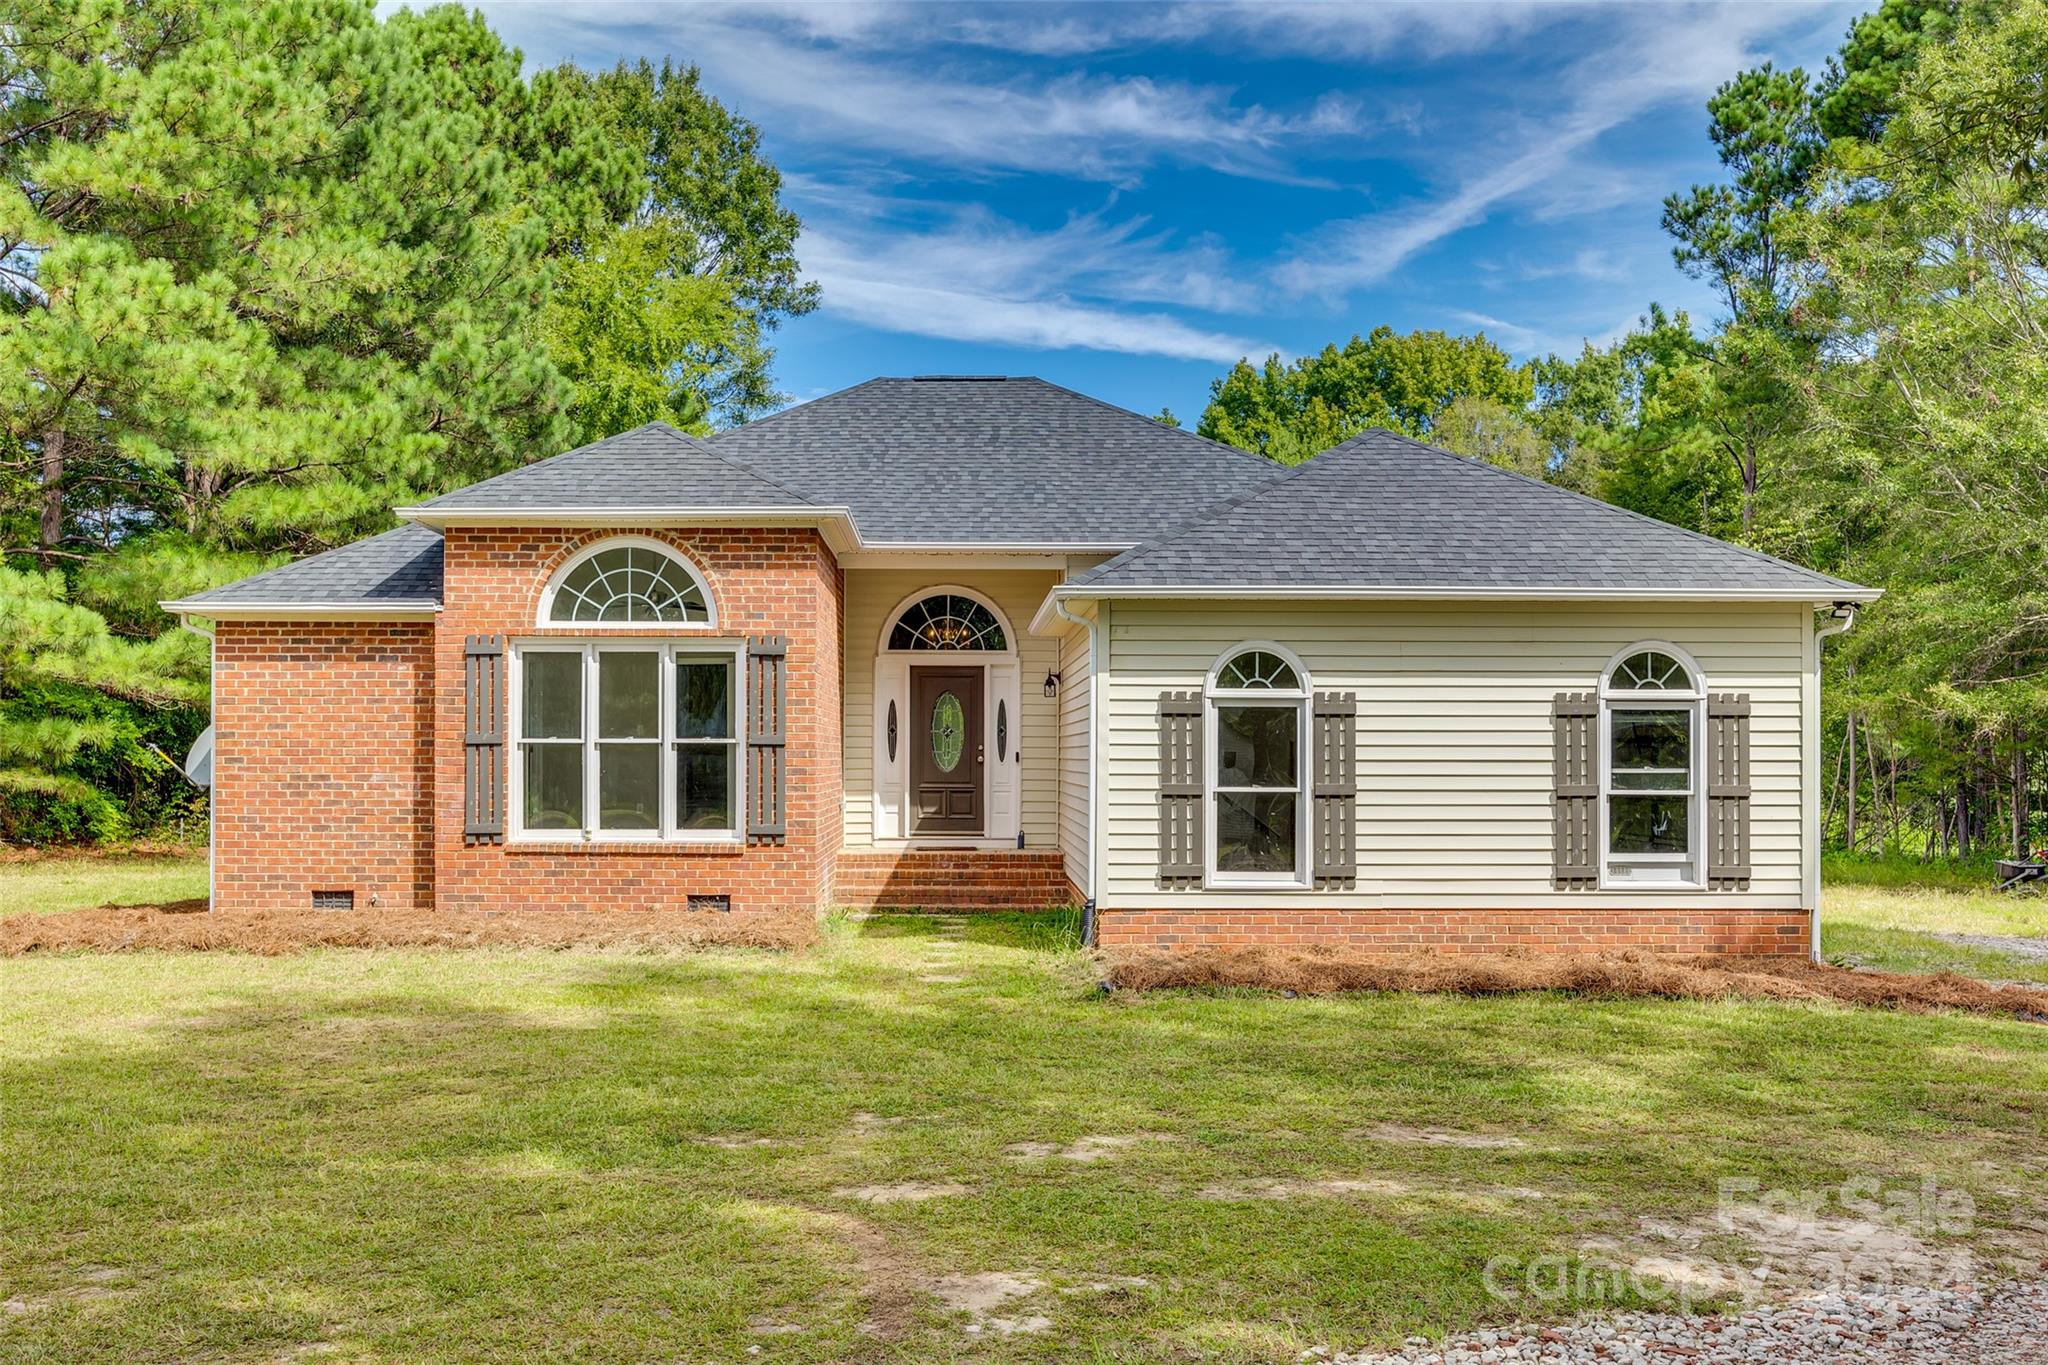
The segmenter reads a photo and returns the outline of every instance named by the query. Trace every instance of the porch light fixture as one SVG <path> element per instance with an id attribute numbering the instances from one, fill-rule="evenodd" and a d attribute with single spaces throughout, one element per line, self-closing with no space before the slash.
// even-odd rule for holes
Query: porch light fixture
<path id="1" fill-rule="evenodd" d="M 1056 695 L 1060 681 L 1060 673 L 1053 671 L 1048 671 L 1043 686 L 1043 693 L 1045 697 L 1052 698 Z"/>

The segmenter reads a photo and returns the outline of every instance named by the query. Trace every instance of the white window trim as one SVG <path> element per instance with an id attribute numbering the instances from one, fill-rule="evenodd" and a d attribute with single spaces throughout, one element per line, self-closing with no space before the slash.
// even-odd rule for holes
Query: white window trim
<path id="1" fill-rule="evenodd" d="M 1704 889 L 1704 749 L 1708 684 L 1698 661 L 1680 646 L 1661 640 L 1636 641 L 1615 654 L 1601 673 L 1597 732 L 1599 793 L 1597 811 L 1599 886 L 1604 890 L 1692 892 Z M 1687 853 L 1614 854 L 1610 848 L 1611 800 L 1616 794 L 1612 784 L 1612 717 L 1615 710 L 1685 710 L 1689 718 L 1687 809 Z M 1691 686 L 1686 689 L 1637 690 L 1615 687 L 1614 672 L 1627 659 L 1646 650 L 1666 653 L 1687 670 Z M 1626 868 L 1679 868 L 1681 876 L 1667 880 L 1630 877 Z"/>
<path id="2" fill-rule="evenodd" d="M 708 632 L 717 630 L 718 609 L 708 576 L 672 544 L 651 537 L 638 535 L 613 535 L 588 544 L 559 564 L 546 582 L 538 604 L 536 627 L 609 633 L 644 633 L 650 630 Z M 617 548 L 641 548 L 658 554 L 677 564 L 695 584 L 704 601 L 707 618 L 703 621 L 673 622 L 649 621 L 607 622 L 551 620 L 552 607 L 562 584 L 581 564 L 599 554 Z"/>
<path id="3" fill-rule="evenodd" d="M 1202 767 L 1205 868 L 1204 887 L 1210 889 L 1310 890 L 1310 877 L 1310 703 L 1314 692 L 1309 672 L 1294 652 L 1273 641 L 1243 641 L 1220 654 L 1204 682 Z M 1221 788 L 1217 781 L 1217 758 L 1219 754 L 1219 706 L 1259 705 L 1292 708 L 1296 715 L 1296 832 L 1295 867 L 1292 872 L 1226 872 L 1218 869 L 1217 810 L 1219 793 L 1258 791 L 1285 792 L 1286 788 Z M 1219 687 L 1220 673 L 1233 659 L 1256 650 L 1272 653 L 1286 662 L 1296 675 L 1298 689 L 1236 689 Z"/>
<path id="4" fill-rule="evenodd" d="M 746 796 L 746 644 L 745 640 L 660 637 L 575 639 L 556 636 L 512 641 L 509 651 L 508 686 L 507 840 L 514 844 L 557 847 L 614 844 L 687 844 L 736 845 L 742 843 Z M 602 830 L 597 828 L 597 658 L 605 652 L 652 652 L 660 656 L 660 736 L 638 742 L 659 745 L 660 827 L 654 830 Z M 524 761 L 526 744 L 568 741 L 527 740 L 523 733 L 524 658 L 535 653 L 576 654 L 582 656 L 582 737 L 575 742 L 584 749 L 584 827 L 577 830 L 527 830 L 524 825 Z M 692 742 L 675 736 L 675 662 L 678 656 L 729 659 L 732 668 L 729 707 L 732 737 L 722 742 L 732 751 L 733 828 L 724 831 L 676 829 L 675 746 Z"/>

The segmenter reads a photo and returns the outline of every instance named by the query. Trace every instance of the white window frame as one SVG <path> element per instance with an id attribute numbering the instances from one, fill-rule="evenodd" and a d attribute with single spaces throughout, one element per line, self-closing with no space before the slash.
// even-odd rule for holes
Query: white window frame
<path id="1" fill-rule="evenodd" d="M 645 632 L 651 629 L 708 632 L 717 630 L 718 610 L 708 577 L 674 545 L 652 537 L 637 535 L 613 535 L 585 546 L 558 565 L 547 581 L 537 606 L 536 627 L 598 632 Z M 675 563 L 694 583 L 705 604 L 707 616 L 704 621 L 640 621 L 612 622 L 551 619 L 552 608 L 563 583 L 579 566 L 600 554 L 620 548 L 636 548 L 653 552 Z"/>
<path id="2" fill-rule="evenodd" d="M 1598 841 L 1600 886 L 1605 889 L 1695 891 L 1703 888 L 1704 796 L 1704 755 L 1707 679 L 1696 659 L 1683 649 L 1663 640 L 1638 641 L 1617 652 L 1602 671 L 1599 690 L 1598 742 Z M 1612 717 L 1617 710 L 1683 710 L 1689 715 L 1688 778 L 1686 789 L 1663 791 L 1658 795 L 1684 795 L 1687 800 L 1687 852 L 1615 854 L 1611 849 L 1611 801 L 1617 794 L 1612 781 Z M 1617 686 L 1614 673 L 1627 659 L 1647 651 L 1666 653 L 1686 670 L 1690 686 L 1684 689 L 1638 690 Z"/>
<path id="3" fill-rule="evenodd" d="M 618 638 L 598 639 L 550 637 L 513 641 L 509 652 L 507 801 L 508 841 L 524 844 L 566 846 L 607 843 L 734 844 L 742 842 L 746 795 L 746 647 L 745 640 L 660 637 Z M 602 742 L 659 744 L 661 756 L 658 766 L 660 814 L 658 828 L 650 830 L 598 829 L 597 683 L 600 656 L 611 653 L 656 653 L 660 659 L 659 736 L 643 740 L 615 740 Z M 584 825 L 574 830 L 528 830 L 524 824 L 524 768 L 527 743 L 580 743 L 584 756 L 583 785 Z M 528 740 L 523 734 L 525 659 L 541 652 L 582 656 L 582 735 L 580 740 Z M 733 780 L 732 827 L 724 830 L 677 829 L 676 786 L 677 747 L 716 745 L 730 749 Z M 726 739 L 685 739 L 675 735 L 675 667 L 678 657 L 726 661 L 732 670 L 729 709 L 732 735 Z"/>
<path id="4" fill-rule="evenodd" d="M 1234 646 L 1219 656 L 1204 682 L 1204 725 L 1202 766 L 1205 861 L 1205 887 L 1212 889 L 1308 890 L 1310 886 L 1310 703 L 1314 690 L 1309 673 L 1296 653 L 1272 641 L 1247 641 Z M 1217 780 L 1220 706 L 1250 705 L 1292 709 L 1296 716 L 1295 831 L 1295 866 L 1292 872 L 1221 871 L 1218 867 L 1217 812 L 1219 794 L 1254 792 L 1286 792 L 1288 788 L 1262 787 L 1222 787 Z M 1279 656 L 1294 672 L 1298 685 L 1296 689 L 1224 688 L 1218 679 L 1232 660 L 1257 650 Z"/>

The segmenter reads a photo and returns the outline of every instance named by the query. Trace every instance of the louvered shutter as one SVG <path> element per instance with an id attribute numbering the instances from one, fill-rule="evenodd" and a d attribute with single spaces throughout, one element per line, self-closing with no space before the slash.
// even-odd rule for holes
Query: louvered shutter
<path id="1" fill-rule="evenodd" d="M 1319 885 L 1350 884 L 1356 879 L 1355 813 L 1357 793 L 1356 768 L 1356 693 L 1316 693 L 1313 700 L 1312 873 Z"/>
<path id="2" fill-rule="evenodd" d="M 507 710 L 505 640 L 501 635 L 468 636 L 465 641 L 464 838 L 466 845 L 503 843 L 505 832 L 505 735 Z"/>
<path id="3" fill-rule="evenodd" d="M 746 683 L 747 749 L 747 837 L 753 843 L 783 843 L 787 838 L 785 743 L 787 702 L 786 637 L 760 635 L 749 640 Z"/>
<path id="4" fill-rule="evenodd" d="M 1202 755 L 1203 705 L 1200 692 L 1162 692 L 1159 703 L 1160 821 L 1159 879 L 1163 887 L 1198 885 L 1204 876 Z"/>
<path id="5" fill-rule="evenodd" d="M 1559 693 L 1553 700 L 1554 886 L 1559 889 L 1590 889 L 1598 886 L 1598 763 L 1596 751 L 1598 704 L 1594 693 Z"/>
<path id="6" fill-rule="evenodd" d="M 1751 700 L 1748 694 L 1711 693 L 1707 705 L 1707 876 L 1710 890 L 1746 890 L 1750 880 L 1750 732 Z"/>

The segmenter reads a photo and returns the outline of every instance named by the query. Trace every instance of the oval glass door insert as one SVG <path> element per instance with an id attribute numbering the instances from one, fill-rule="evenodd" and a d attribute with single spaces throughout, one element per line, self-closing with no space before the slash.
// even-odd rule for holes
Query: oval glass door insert
<path id="1" fill-rule="evenodd" d="M 964 745 L 964 710 L 960 699 L 951 690 L 940 694 L 934 703 L 930 726 L 930 741 L 934 763 L 941 772 L 950 773 L 957 768 L 962 758 Z"/>

